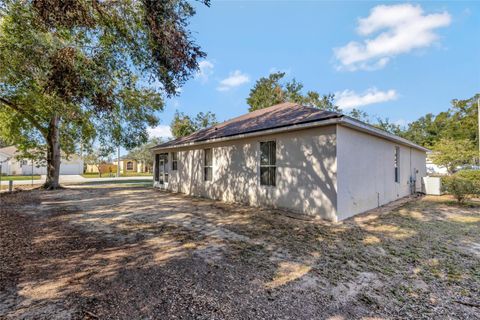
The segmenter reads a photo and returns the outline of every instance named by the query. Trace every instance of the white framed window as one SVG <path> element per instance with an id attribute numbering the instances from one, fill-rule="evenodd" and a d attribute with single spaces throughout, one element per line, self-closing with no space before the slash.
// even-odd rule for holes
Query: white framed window
<path id="1" fill-rule="evenodd" d="M 133 163 L 132 161 L 128 161 L 126 165 L 126 169 L 129 171 L 133 170 Z"/>
<path id="2" fill-rule="evenodd" d="M 177 152 L 172 152 L 171 154 L 172 158 L 172 162 L 171 167 L 172 171 L 174 171 L 178 170 L 178 156 Z"/>
<path id="3" fill-rule="evenodd" d="M 206 149 L 204 149 L 204 181 L 211 181 L 212 179 L 213 172 L 213 168 L 212 149 L 210 148 Z"/>
<path id="4" fill-rule="evenodd" d="M 396 183 L 400 183 L 400 147 L 396 146 L 395 145 L 394 162 L 394 178 Z"/>
<path id="5" fill-rule="evenodd" d="M 276 141 L 268 141 L 264 142 L 260 142 L 260 184 L 266 186 L 276 186 Z"/>

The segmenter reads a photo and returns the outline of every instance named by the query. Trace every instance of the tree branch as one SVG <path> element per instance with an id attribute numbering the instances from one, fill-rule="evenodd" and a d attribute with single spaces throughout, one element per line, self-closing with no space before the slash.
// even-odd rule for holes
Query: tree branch
<path id="1" fill-rule="evenodd" d="M 29 114 L 19 106 L 16 104 L 8 100 L 3 97 L 0 97 L 0 102 L 14 110 L 24 116 L 35 128 L 39 130 L 44 137 L 46 137 L 48 132 L 47 133 L 47 129 L 42 126 L 33 116 Z"/>

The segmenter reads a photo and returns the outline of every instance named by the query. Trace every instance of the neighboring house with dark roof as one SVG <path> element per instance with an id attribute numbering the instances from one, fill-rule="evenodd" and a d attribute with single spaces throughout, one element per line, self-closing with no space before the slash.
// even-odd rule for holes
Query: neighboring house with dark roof
<path id="1" fill-rule="evenodd" d="M 7 175 L 45 175 L 47 170 L 45 165 L 32 164 L 32 161 L 28 159 L 19 157 L 18 149 L 14 146 L 10 146 L 8 147 L 0 148 L 0 162 L 2 165 L 2 174 Z M 82 174 L 84 163 L 81 157 L 77 155 L 72 155 L 67 159 L 64 157 L 61 158 L 60 171 L 60 175 L 75 175 Z"/>
<path id="2" fill-rule="evenodd" d="M 409 141 L 341 114 L 298 105 L 293 103 L 284 103 L 249 113 L 181 138 L 164 143 L 152 148 L 155 157 L 154 174 L 154 186 L 167 190 L 231 202 L 239 202 L 257 206 L 265 206 L 288 210 L 299 214 L 336 221 L 341 220 L 422 190 L 421 178 L 426 175 L 425 157 L 428 150 Z"/>

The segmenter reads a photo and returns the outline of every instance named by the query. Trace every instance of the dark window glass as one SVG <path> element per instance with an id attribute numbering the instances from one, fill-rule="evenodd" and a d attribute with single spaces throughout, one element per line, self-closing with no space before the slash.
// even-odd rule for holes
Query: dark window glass
<path id="1" fill-rule="evenodd" d="M 177 165 L 178 159 L 177 160 L 178 155 L 177 157 L 177 152 L 172 152 L 172 171 L 176 171 L 178 168 L 178 163 Z"/>
<path id="2" fill-rule="evenodd" d="M 275 186 L 276 184 L 276 141 L 268 141 L 266 142 L 260 142 L 260 185 Z"/>
<path id="3" fill-rule="evenodd" d="M 212 179 L 213 171 L 212 162 L 213 164 L 212 157 L 212 149 L 204 149 L 204 180 L 207 181 L 211 181 Z"/>
<path id="4" fill-rule="evenodd" d="M 400 182 L 400 149 L 397 145 L 397 147 L 395 147 L 394 164 L 394 174 L 395 182 L 398 183 Z"/>
<path id="5" fill-rule="evenodd" d="M 155 181 L 159 181 L 159 174 L 160 156 L 159 154 L 155 154 L 154 175 L 154 177 Z"/>

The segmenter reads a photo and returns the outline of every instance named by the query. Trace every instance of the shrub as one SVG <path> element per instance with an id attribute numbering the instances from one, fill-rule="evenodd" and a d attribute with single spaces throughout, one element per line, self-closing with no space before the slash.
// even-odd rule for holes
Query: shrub
<path id="1" fill-rule="evenodd" d="M 99 171 L 100 175 L 103 174 L 112 173 L 116 173 L 117 169 L 117 165 L 109 164 L 100 164 L 99 167 Z"/>
<path id="2" fill-rule="evenodd" d="M 458 177 L 460 177 L 468 180 L 472 182 L 478 186 L 479 188 L 480 186 L 480 170 L 460 170 L 462 171 L 458 171 L 455 175 Z"/>
<path id="3" fill-rule="evenodd" d="M 478 185 L 474 182 L 470 180 L 463 177 L 456 175 L 451 176 L 447 176 L 442 179 L 442 190 L 452 195 L 456 198 L 459 203 L 462 203 L 471 196 L 479 194 L 480 192 Z"/>

